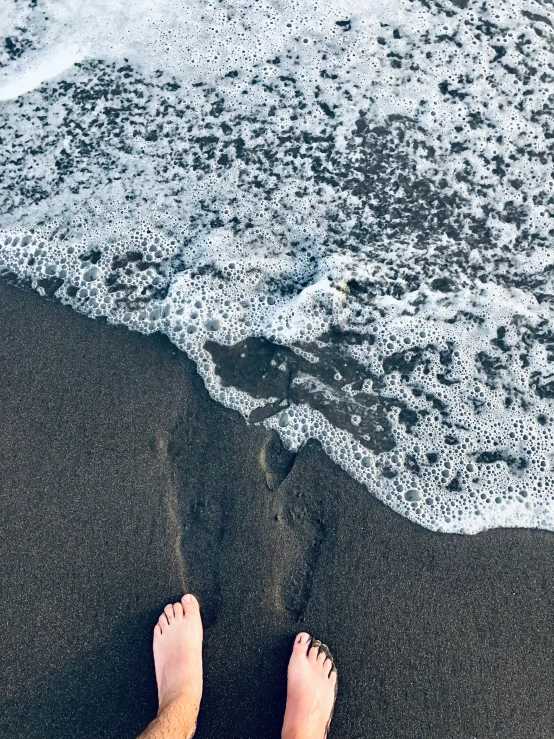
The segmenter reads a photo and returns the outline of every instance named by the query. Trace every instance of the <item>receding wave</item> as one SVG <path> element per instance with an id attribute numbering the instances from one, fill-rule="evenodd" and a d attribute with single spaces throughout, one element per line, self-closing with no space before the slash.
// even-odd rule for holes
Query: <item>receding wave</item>
<path id="1" fill-rule="evenodd" d="M 6 40 L 0 55 L 0 270 L 85 313 L 144 332 L 161 331 L 194 359 L 212 397 L 275 430 L 292 452 L 311 438 L 318 438 L 328 455 L 394 510 L 434 530 L 471 534 L 497 525 L 554 528 L 554 375 L 553 290 L 554 14 L 549 1 L 397 0 L 391 3 L 268 1 L 102 3 L 31 2 L 0 10 Z"/>

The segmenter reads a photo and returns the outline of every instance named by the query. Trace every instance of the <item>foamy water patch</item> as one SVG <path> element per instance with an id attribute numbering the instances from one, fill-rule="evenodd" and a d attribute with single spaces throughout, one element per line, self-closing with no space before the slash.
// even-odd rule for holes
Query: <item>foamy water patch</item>
<path id="1" fill-rule="evenodd" d="M 194 359 L 211 396 L 257 423 L 276 429 L 287 447 L 295 451 L 310 438 L 318 438 L 327 454 L 394 510 L 434 530 L 470 533 L 495 526 L 552 527 L 554 337 L 551 331 L 553 252 L 552 119 L 554 69 L 551 11 L 539 3 L 388 3 L 209 3 L 190 4 L 54 3 L 13 7 L 6 20 L 12 29 L 0 67 L 3 89 L 15 93 L 2 104 L 4 148 L 0 155 L 3 213 L 0 240 L 0 269 L 81 311 L 147 333 L 160 330 Z M 74 52 L 81 61 L 64 71 Z"/>

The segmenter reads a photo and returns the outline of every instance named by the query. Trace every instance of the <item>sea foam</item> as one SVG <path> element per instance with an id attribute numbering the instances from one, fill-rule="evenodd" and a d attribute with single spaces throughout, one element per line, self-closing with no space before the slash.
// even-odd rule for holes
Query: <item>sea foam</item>
<path id="1" fill-rule="evenodd" d="M 161 331 L 194 360 L 213 398 L 278 432 L 288 449 L 297 450 L 310 438 L 318 439 L 328 455 L 394 510 L 433 530 L 471 534 L 497 525 L 553 528 L 554 394 L 553 272 L 554 15 L 550 1 L 400 0 L 381 2 L 334 0 L 92 2 L 31 0 L 2 6 L 0 19 L 5 41 L 0 54 L 0 270 L 85 313 L 147 333 Z"/>

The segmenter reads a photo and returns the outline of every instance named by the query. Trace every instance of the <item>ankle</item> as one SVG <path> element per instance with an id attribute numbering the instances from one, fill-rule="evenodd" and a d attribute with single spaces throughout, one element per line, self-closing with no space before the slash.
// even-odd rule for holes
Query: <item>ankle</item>
<path id="1" fill-rule="evenodd" d="M 185 691 L 164 696 L 163 702 L 160 703 L 157 714 L 158 718 L 167 713 L 177 713 L 185 715 L 192 712 L 195 708 L 191 704 L 190 698 Z"/>
<path id="2" fill-rule="evenodd" d="M 178 736 L 181 739 L 191 739 L 195 732 L 199 705 L 194 705 L 181 694 L 170 699 L 166 699 L 162 705 L 160 705 L 155 723 L 159 732 L 155 734 L 156 737 L 160 736 L 171 738 Z"/>

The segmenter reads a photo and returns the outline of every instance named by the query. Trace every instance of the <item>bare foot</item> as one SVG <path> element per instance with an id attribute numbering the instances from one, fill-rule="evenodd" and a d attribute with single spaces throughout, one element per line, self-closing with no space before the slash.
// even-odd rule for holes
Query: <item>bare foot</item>
<path id="1" fill-rule="evenodd" d="M 182 736 L 192 737 L 195 727 L 202 694 L 202 644 L 203 632 L 198 601 L 193 595 L 188 594 L 182 597 L 181 602 L 167 605 L 154 629 L 153 647 L 159 702 L 158 718 L 170 707 L 178 707 L 184 725 Z"/>
<path id="2" fill-rule="evenodd" d="M 308 633 L 301 633 L 296 637 L 288 668 L 287 702 L 282 732 L 282 739 L 325 739 L 329 728 L 336 694 L 337 680 L 337 673 L 327 648 L 323 646 L 320 652 L 321 643 L 313 640 Z"/>

